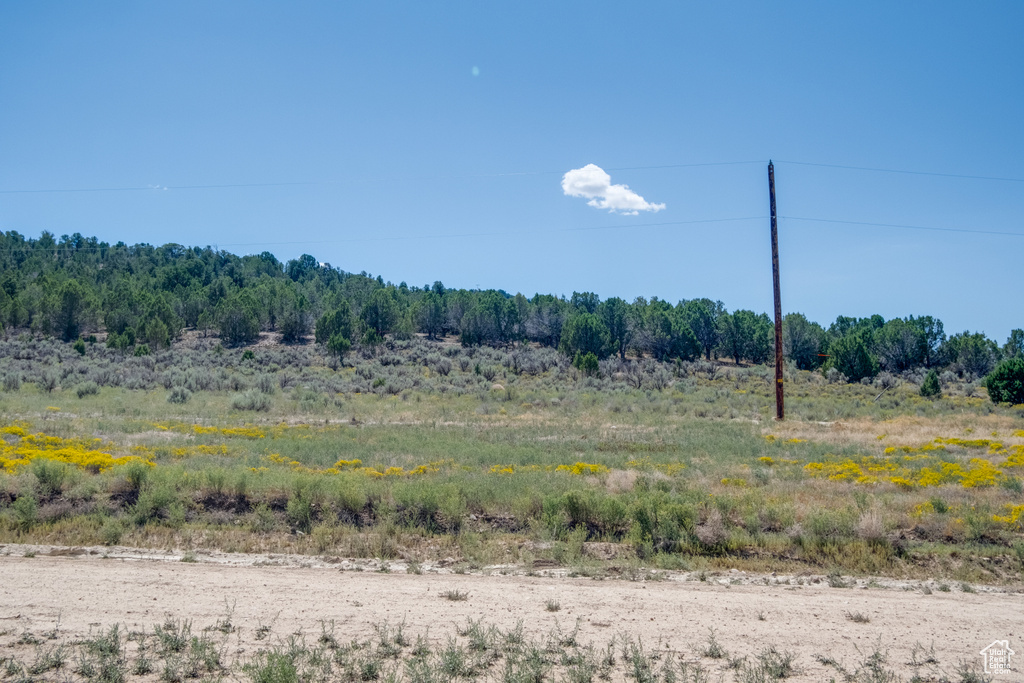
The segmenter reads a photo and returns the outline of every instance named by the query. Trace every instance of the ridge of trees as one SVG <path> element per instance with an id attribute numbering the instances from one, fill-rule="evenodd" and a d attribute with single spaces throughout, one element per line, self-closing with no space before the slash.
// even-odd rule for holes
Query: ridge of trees
<path id="1" fill-rule="evenodd" d="M 151 349 L 165 348 L 187 328 L 218 334 L 227 345 L 255 342 L 261 331 L 278 331 L 286 343 L 297 343 L 312 335 L 331 355 L 342 356 L 355 344 L 376 345 L 388 337 L 407 338 L 419 331 L 431 339 L 455 335 L 463 345 L 506 345 L 529 342 L 560 349 L 571 358 L 641 355 L 663 360 L 727 357 L 738 363 L 768 363 L 774 360 L 774 327 L 768 315 L 747 310 L 728 311 L 722 302 L 700 297 L 672 304 L 653 296 L 628 302 L 615 296 L 602 301 L 596 293 L 575 291 L 569 299 L 548 294 L 512 295 L 502 290 L 447 289 L 440 281 L 420 287 L 390 283 L 366 273 L 349 273 L 306 255 L 282 263 L 270 252 L 246 256 L 200 247 L 111 244 L 76 234 L 57 238 L 47 231 L 34 240 L 12 231 L 0 233 L 0 324 L 6 330 L 24 329 L 69 341 L 105 328 L 108 346 L 129 351 L 144 344 Z M 1024 330 L 1015 329 L 1002 347 L 981 333 L 964 332 L 947 336 L 941 321 L 931 316 L 896 318 L 840 316 L 826 328 L 796 312 L 784 317 L 784 355 L 800 369 L 826 371 L 856 382 L 884 371 L 896 374 L 922 369 L 947 369 L 963 376 L 984 377 L 1002 360 L 1024 358 Z"/>

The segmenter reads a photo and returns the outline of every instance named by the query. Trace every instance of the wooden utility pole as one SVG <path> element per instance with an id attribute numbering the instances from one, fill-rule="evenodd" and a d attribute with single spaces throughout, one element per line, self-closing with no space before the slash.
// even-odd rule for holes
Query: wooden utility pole
<path id="1" fill-rule="evenodd" d="M 784 392 L 783 375 L 784 365 L 783 358 L 782 321 L 778 248 L 778 238 L 774 170 L 773 163 L 769 160 L 768 172 L 770 199 L 771 242 L 774 297 L 775 341 L 776 409 L 776 420 L 784 420 Z"/>

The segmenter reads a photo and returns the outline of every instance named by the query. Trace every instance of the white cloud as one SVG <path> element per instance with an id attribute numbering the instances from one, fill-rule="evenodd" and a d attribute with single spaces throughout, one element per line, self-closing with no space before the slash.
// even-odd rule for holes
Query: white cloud
<path id="1" fill-rule="evenodd" d="M 581 197 L 589 199 L 588 205 L 593 207 L 627 215 L 636 215 L 641 211 L 650 211 L 655 212 L 665 209 L 666 205 L 649 203 L 645 199 L 622 184 L 611 184 L 611 178 L 603 169 L 593 164 L 588 164 L 582 168 L 570 170 L 564 174 L 561 185 L 565 195 L 572 197 Z"/>

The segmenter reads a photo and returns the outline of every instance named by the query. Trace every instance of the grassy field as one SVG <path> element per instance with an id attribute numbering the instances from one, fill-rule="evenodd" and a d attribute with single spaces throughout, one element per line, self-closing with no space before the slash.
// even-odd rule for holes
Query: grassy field
<path id="1" fill-rule="evenodd" d="M 97 345 L 80 356 L 67 345 L 23 339 L 2 342 L 0 542 L 265 551 L 421 560 L 452 557 L 466 569 L 553 561 L 589 572 L 614 564 L 672 569 L 735 567 L 756 571 L 836 571 L 1002 583 L 1020 581 L 1024 563 L 1024 410 L 992 405 L 976 385 L 947 377 L 944 398 L 921 399 L 916 377 L 884 377 L 874 384 L 831 384 L 819 374 L 787 370 L 787 422 L 773 421 L 773 371 L 708 362 L 661 364 L 645 361 L 603 361 L 600 377 L 583 376 L 554 351 L 469 349 L 417 339 L 337 366 L 310 347 L 226 350 L 207 340 L 149 357 L 126 359 Z"/>

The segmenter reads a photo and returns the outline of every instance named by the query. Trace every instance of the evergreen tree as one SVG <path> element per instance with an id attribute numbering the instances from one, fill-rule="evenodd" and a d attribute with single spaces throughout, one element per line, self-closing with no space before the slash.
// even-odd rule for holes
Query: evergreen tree
<path id="1" fill-rule="evenodd" d="M 847 377 L 850 382 L 856 382 L 866 377 L 874 377 L 879 371 L 878 361 L 870 353 L 868 340 L 870 336 L 869 332 L 862 330 L 852 332 L 837 340 L 830 345 L 829 352 L 831 356 L 826 364 L 825 369 L 833 367 Z"/>
<path id="2" fill-rule="evenodd" d="M 985 383 L 989 396 L 993 403 L 1006 403 L 1014 405 L 1024 404 L 1024 358 L 1016 357 L 1004 361 L 986 378 Z"/>
<path id="3" fill-rule="evenodd" d="M 607 357 L 609 350 L 609 336 L 607 328 L 597 315 L 590 313 L 580 313 L 570 318 L 564 325 L 561 343 L 561 351 L 574 358 L 580 354 L 585 355 L 592 354 L 598 359 Z"/>
<path id="4" fill-rule="evenodd" d="M 941 397 L 942 393 L 937 371 L 932 368 L 927 374 L 921 386 L 920 391 L 921 396 L 929 398 L 936 398 Z"/>

